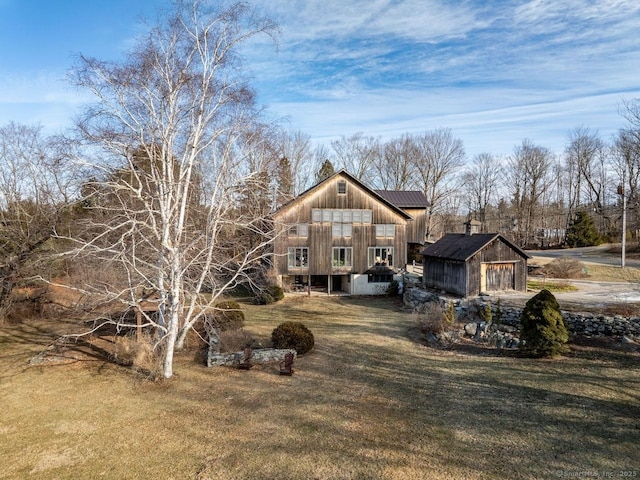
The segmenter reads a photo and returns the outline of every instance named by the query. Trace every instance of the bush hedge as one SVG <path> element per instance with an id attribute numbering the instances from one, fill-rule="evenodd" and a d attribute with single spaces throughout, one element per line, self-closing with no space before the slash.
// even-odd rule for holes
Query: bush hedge
<path id="1" fill-rule="evenodd" d="M 314 337 L 312 333 L 303 323 L 288 321 L 281 324 L 272 331 L 272 339 L 273 347 L 279 349 L 295 349 L 298 355 L 303 355 L 311 350 L 314 345 Z"/>

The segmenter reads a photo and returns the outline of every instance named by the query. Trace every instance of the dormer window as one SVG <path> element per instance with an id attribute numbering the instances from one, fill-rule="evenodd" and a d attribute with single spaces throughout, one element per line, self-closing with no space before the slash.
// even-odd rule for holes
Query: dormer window
<path id="1" fill-rule="evenodd" d="M 341 180 L 337 182 L 337 192 L 339 195 L 343 195 L 347 193 L 347 182 L 343 180 Z"/>

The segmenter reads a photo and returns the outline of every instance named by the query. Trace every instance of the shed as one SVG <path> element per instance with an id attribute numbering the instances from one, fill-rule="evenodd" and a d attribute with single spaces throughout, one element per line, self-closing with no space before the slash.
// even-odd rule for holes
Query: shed
<path id="1" fill-rule="evenodd" d="M 465 234 L 447 234 L 435 243 L 428 246 L 422 251 L 423 261 L 423 283 L 425 287 L 433 288 L 464 297 L 475 296 L 485 292 L 508 291 L 526 291 L 527 281 L 527 262 L 529 257 L 524 251 L 501 235 L 496 233 L 484 233 L 472 234 L 469 228 Z"/>

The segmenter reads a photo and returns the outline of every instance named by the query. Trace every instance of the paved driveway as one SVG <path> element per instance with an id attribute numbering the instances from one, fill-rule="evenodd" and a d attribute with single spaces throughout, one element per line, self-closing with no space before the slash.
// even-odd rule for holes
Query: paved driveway
<path id="1" fill-rule="evenodd" d="M 581 280 L 568 280 L 577 288 L 576 292 L 554 293 L 559 303 L 576 307 L 600 307 L 611 304 L 620 303 L 640 303 L 640 284 L 625 282 L 605 282 L 579 279 Z M 528 254 L 535 258 L 529 261 L 534 264 L 543 264 L 556 258 L 563 257 L 569 257 L 577 259 L 586 264 L 620 265 L 620 255 L 608 254 L 609 245 L 602 245 L 597 247 L 588 247 L 572 249 L 546 250 L 527 250 Z M 507 303 L 522 304 L 532 297 L 532 293 L 510 293 L 500 297 Z M 640 268 L 640 259 L 626 259 L 626 266 Z"/>
<path id="2" fill-rule="evenodd" d="M 562 257 L 568 257 L 576 259 L 586 263 L 594 263 L 606 265 L 621 266 L 621 254 L 613 254 L 606 252 L 612 247 L 608 243 L 594 247 L 586 247 L 570 249 L 534 250 L 527 250 L 528 254 L 534 257 L 549 260 Z M 625 260 L 625 266 L 640 268 L 640 259 L 632 259 L 627 257 Z"/>

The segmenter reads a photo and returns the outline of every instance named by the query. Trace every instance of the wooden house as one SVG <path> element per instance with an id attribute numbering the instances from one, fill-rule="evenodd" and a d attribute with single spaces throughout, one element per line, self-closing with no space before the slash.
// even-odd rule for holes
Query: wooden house
<path id="1" fill-rule="evenodd" d="M 415 204 L 419 203 L 418 195 L 422 195 L 422 209 L 417 205 L 412 209 L 415 217 L 391 201 L 389 197 L 371 189 L 342 169 L 303 193 L 277 210 L 272 216 L 275 223 L 276 233 L 274 244 L 274 264 L 279 281 L 299 287 L 312 287 L 321 288 L 329 293 L 338 291 L 353 294 L 375 294 L 384 293 L 390 282 L 400 278 L 399 273 L 406 266 L 409 244 L 424 244 L 424 230 L 419 226 L 426 222 L 416 212 L 426 215 L 427 200 L 419 191 L 417 195 L 409 194 Z"/>
<path id="2" fill-rule="evenodd" d="M 475 296 L 485 292 L 508 291 L 526 291 L 527 277 L 527 263 L 529 256 L 521 249 L 501 235 L 494 233 L 473 233 L 472 228 L 477 227 L 469 223 L 465 234 L 447 234 L 435 243 L 428 246 L 422 251 L 423 259 L 423 283 L 425 287 L 436 289 L 464 297 Z"/>
<path id="3" fill-rule="evenodd" d="M 399 207 L 413 217 L 413 221 L 407 224 L 407 248 L 408 262 L 414 261 L 421 262 L 422 260 L 420 253 L 425 244 L 427 223 L 427 208 L 429 204 L 424 194 L 419 191 L 375 190 L 376 193 L 395 205 Z"/>

